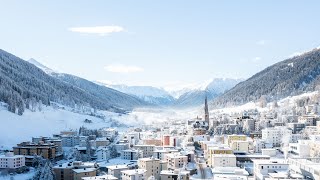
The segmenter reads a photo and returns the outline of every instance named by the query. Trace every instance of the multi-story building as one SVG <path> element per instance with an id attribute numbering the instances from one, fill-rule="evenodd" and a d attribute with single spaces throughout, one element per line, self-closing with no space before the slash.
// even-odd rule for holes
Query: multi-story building
<path id="1" fill-rule="evenodd" d="M 301 180 L 302 179 L 310 179 L 319 180 L 320 178 L 320 163 L 314 162 L 315 161 L 310 161 L 310 159 L 302 159 L 300 158 L 296 159 L 292 158 L 288 158 L 288 163 L 290 164 L 289 168 L 291 173 L 294 174 L 298 174 L 302 176 Z"/>
<path id="2" fill-rule="evenodd" d="M 302 123 L 289 123 L 288 122 L 287 127 L 291 129 L 293 134 L 295 134 L 301 132 L 306 126 L 306 124 Z"/>
<path id="3" fill-rule="evenodd" d="M 167 170 L 165 169 L 161 169 L 160 161 L 159 159 L 151 158 L 140 158 L 138 161 L 138 165 L 139 169 L 145 169 L 146 171 L 146 177 L 147 179 L 152 176 L 156 179 L 160 179 L 160 172 L 163 170 Z"/>
<path id="4" fill-rule="evenodd" d="M 110 141 L 105 137 L 101 138 L 97 138 L 95 141 L 95 148 L 107 146 L 110 144 Z"/>
<path id="5" fill-rule="evenodd" d="M 120 178 L 117 178 L 111 175 L 103 175 L 101 176 L 96 176 L 86 177 L 82 177 L 82 180 L 117 180 Z"/>
<path id="6" fill-rule="evenodd" d="M 120 140 L 120 142 L 114 145 L 118 153 L 121 153 L 121 151 L 129 149 L 130 145 L 129 147 L 129 143 L 123 141 L 121 142 Z"/>
<path id="7" fill-rule="evenodd" d="M 104 137 L 114 138 L 115 137 L 117 133 L 116 129 L 112 128 L 104 128 L 100 130 L 99 129 L 99 133 Z"/>
<path id="8" fill-rule="evenodd" d="M 262 130 L 262 140 L 265 140 L 266 143 L 272 143 L 273 145 L 273 147 L 278 147 L 282 144 L 284 139 L 289 139 L 288 141 L 290 142 L 292 131 L 286 127 L 275 127 L 273 128 L 267 128 Z"/>
<path id="9" fill-rule="evenodd" d="M 53 170 L 55 174 L 55 180 L 75 180 L 75 179 L 79 180 L 83 177 L 97 176 L 96 175 L 96 173 L 98 166 L 96 163 L 92 163 L 77 161 L 73 162 L 69 162 L 58 165 L 53 167 Z"/>
<path id="10" fill-rule="evenodd" d="M 189 180 L 190 178 L 190 173 L 189 171 L 173 170 L 175 171 L 169 170 L 165 170 L 161 171 L 160 175 L 160 179 L 163 180 Z"/>
<path id="11" fill-rule="evenodd" d="M 310 147 L 309 142 L 311 141 L 305 140 L 299 140 L 299 142 L 297 143 L 291 143 L 289 144 L 289 148 L 288 153 L 294 157 L 304 158 L 309 157 L 310 157 Z"/>
<path id="12" fill-rule="evenodd" d="M 92 177 L 97 175 L 97 169 L 95 168 L 80 168 L 78 169 L 73 169 L 73 180 L 82 180 L 83 177 Z"/>
<path id="13" fill-rule="evenodd" d="M 318 116 L 314 115 L 307 115 L 303 116 L 299 116 L 298 118 L 298 122 L 304 124 L 306 125 L 304 126 L 316 126 L 316 122 L 319 118 Z"/>
<path id="14" fill-rule="evenodd" d="M 72 147 L 76 146 L 80 144 L 80 137 L 76 135 L 72 135 L 66 134 L 68 135 L 61 135 L 62 147 Z"/>
<path id="15" fill-rule="evenodd" d="M 104 146 L 106 147 L 104 147 L 100 146 L 96 151 L 97 156 L 97 160 L 100 161 L 105 161 L 111 158 L 110 154 L 110 150 L 109 147 Z"/>
<path id="16" fill-rule="evenodd" d="M 181 168 L 188 163 L 188 156 L 185 156 L 178 153 L 170 153 L 165 155 L 165 159 L 168 163 L 168 170 L 173 170 Z"/>
<path id="17" fill-rule="evenodd" d="M 269 177 L 269 173 L 273 173 L 280 172 L 280 171 L 284 172 L 288 171 L 289 165 L 288 163 L 285 163 L 281 161 L 273 160 L 254 160 L 254 178 L 257 180 L 264 180 Z"/>
<path id="18" fill-rule="evenodd" d="M 135 145 L 133 146 L 135 150 L 136 149 L 143 151 L 143 156 L 141 157 L 145 158 L 152 157 L 153 155 L 153 154 L 155 147 L 154 145 Z"/>
<path id="19" fill-rule="evenodd" d="M 119 179 L 121 179 L 122 174 L 121 171 L 128 170 L 129 170 L 129 167 L 126 165 L 112 165 L 114 166 L 109 166 L 105 167 L 107 168 L 107 171 L 108 175 L 111 175 Z"/>
<path id="20" fill-rule="evenodd" d="M 48 143 L 38 144 L 28 142 L 24 142 L 19 144 L 15 147 L 13 147 L 14 154 L 17 155 L 21 155 L 28 156 L 25 161 L 26 165 L 32 165 L 33 156 L 38 155 L 36 156 L 41 156 L 46 159 L 52 160 L 56 158 L 56 151 L 57 147 L 56 145 L 52 143 Z"/>
<path id="21" fill-rule="evenodd" d="M 127 150 L 123 150 L 121 153 L 121 157 L 122 159 L 131 160 L 137 160 L 142 157 L 143 157 L 143 151 L 136 149 L 129 149 Z"/>
<path id="22" fill-rule="evenodd" d="M 153 138 L 151 139 L 143 139 L 143 144 L 148 145 L 161 146 L 162 144 L 162 140 L 161 139 L 157 139 Z"/>
<path id="23" fill-rule="evenodd" d="M 126 170 L 122 171 L 122 173 L 121 180 L 144 180 L 148 179 L 146 177 L 146 170 L 144 169 L 137 169 L 133 170 Z"/>
<path id="24" fill-rule="evenodd" d="M 236 156 L 233 154 L 215 154 L 211 156 L 210 163 L 208 164 L 211 168 L 218 167 L 236 167 Z"/>
<path id="25" fill-rule="evenodd" d="M 247 136 L 245 135 L 228 135 L 228 141 L 227 141 L 229 146 L 231 146 L 231 143 L 234 141 L 246 141 L 247 140 Z"/>
<path id="26" fill-rule="evenodd" d="M 15 169 L 20 168 L 25 166 L 25 157 L 21 155 L 14 155 L 14 153 L 10 152 L 9 152 L 4 155 L 0 155 L 0 169 Z"/>
<path id="27" fill-rule="evenodd" d="M 231 149 L 234 151 L 239 151 L 248 153 L 249 151 L 249 141 L 245 140 L 247 141 L 232 141 L 230 145 Z"/>

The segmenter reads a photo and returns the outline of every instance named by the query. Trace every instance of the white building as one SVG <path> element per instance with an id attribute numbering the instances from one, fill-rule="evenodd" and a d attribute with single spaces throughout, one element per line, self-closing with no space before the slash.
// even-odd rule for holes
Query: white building
<path id="1" fill-rule="evenodd" d="M 122 159 L 131 160 L 137 160 L 142 157 L 143 157 L 143 151 L 136 149 L 129 149 L 127 150 L 123 150 L 121 153 L 121 157 Z"/>
<path id="2" fill-rule="evenodd" d="M 111 175 L 101 175 L 103 176 L 99 176 L 87 177 L 82 177 L 81 180 L 117 180 L 119 179 Z"/>
<path id="3" fill-rule="evenodd" d="M 122 171 L 122 173 L 121 180 L 146 180 L 146 170 L 144 169 L 137 169 L 133 170 L 126 170 Z"/>
<path id="4" fill-rule="evenodd" d="M 272 148 L 266 148 L 261 150 L 262 154 L 262 155 L 266 155 L 271 157 L 275 157 L 277 154 L 277 150 Z"/>
<path id="5" fill-rule="evenodd" d="M 117 152 L 120 153 L 121 153 L 121 151 L 129 149 L 129 143 L 127 143 L 123 142 L 123 143 L 116 144 L 114 145 Z"/>
<path id="6" fill-rule="evenodd" d="M 0 169 L 16 169 L 25 166 L 25 157 L 21 155 L 15 155 L 11 152 L 9 152 L 4 155 L 0 155 Z"/>
<path id="7" fill-rule="evenodd" d="M 213 154 L 211 157 L 211 166 L 212 168 L 217 167 L 236 167 L 236 156 L 233 154 Z"/>
<path id="8" fill-rule="evenodd" d="M 126 165 L 112 165 L 114 166 L 109 166 L 105 167 L 107 168 L 107 171 L 108 175 L 111 175 L 119 179 L 121 179 L 122 174 L 121 172 L 125 170 L 129 170 L 129 167 Z"/>
<path id="9" fill-rule="evenodd" d="M 308 160 L 306 159 L 293 159 L 289 158 L 288 161 L 290 170 L 292 173 L 293 174 L 295 173 L 300 175 L 305 178 L 302 179 L 310 179 L 319 180 L 320 178 L 320 163 L 316 163 Z"/>
<path id="10" fill-rule="evenodd" d="M 310 146 L 309 142 L 311 141 L 307 140 L 299 140 L 298 143 L 291 143 L 289 144 L 289 148 L 288 153 L 295 157 L 303 158 L 308 157 L 310 157 Z"/>
<path id="11" fill-rule="evenodd" d="M 257 180 L 264 180 L 269 177 L 269 173 L 287 172 L 289 167 L 289 164 L 282 162 L 284 161 L 274 160 L 254 160 L 254 178 Z"/>
<path id="12" fill-rule="evenodd" d="M 71 135 L 62 135 L 61 138 L 62 143 L 62 147 L 73 147 L 79 145 L 80 141 L 80 137 L 79 136 Z"/>
<path id="13" fill-rule="evenodd" d="M 267 128 L 262 130 L 262 140 L 263 140 L 267 143 L 272 143 L 273 145 L 273 147 L 277 147 L 281 146 L 282 143 L 284 143 L 284 141 L 289 141 L 287 142 L 288 144 L 291 140 L 292 130 L 285 128 L 287 127 L 282 127 L 278 126 L 278 127 L 271 128 Z"/>
<path id="14" fill-rule="evenodd" d="M 107 137 L 114 138 L 115 137 L 117 133 L 116 129 L 112 128 L 105 128 L 101 130 L 100 131 L 100 132 L 103 137 Z"/>
<path id="15" fill-rule="evenodd" d="M 143 151 L 143 156 L 141 157 L 145 158 L 152 157 L 153 155 L 153 154 L 155 147 L 154 145 L 134 145 L 134 147 L 133 145 L 134 149 L 138 149 L 142 151 Z"/>
<path id="16" fill-rule="evenodd" d="M 110 150 L 109 147 L 101 147 L 103 146 L 100 147 L 96 150 L 97 158 L 98 161 L 105 161 L 111 158 L 110 154 Z"/>

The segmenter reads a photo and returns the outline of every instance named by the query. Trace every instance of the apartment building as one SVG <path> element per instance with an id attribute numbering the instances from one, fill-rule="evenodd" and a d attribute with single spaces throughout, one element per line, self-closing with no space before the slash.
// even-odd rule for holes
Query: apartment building
<path id="1" fill-rule="evenodd" d="M 26 165 L 32 165 L 33 156 L 35 155 L 42 156 L 43 158 L 52 160 L 56 158 L 56 153 L 57 145 L 56 145 L 52 143 L 39 143 L 39 144 L 27 142 L 24 142 L 22 143 L 16 145 L 18 146 L 14 147 L 13 148 L 14 154 L 17 155 L 21 155 L 28 156 L 25 160 Z"/>
<path id="2" fill-rule="evenodd" d="M 121 179 L 122 173 L 122 171 L 129 170 L 129 167 L 126 165 L 116 165 L 112 166 L 108 166 L 107 167 L 106 166 L 107 170 L 108 175 L 111 175 L 119 179 Z"/>
<path id="3" fill-rule="evenodd" d="M 146 175 L 146 170 L 144 169 L 136 169 L 134 170 L 126 170 L 122 171 L 122 173 L 121 180 L 147 180 Z"/>
<path id="4" fill-rule="evenodd" d="M 188 163 L 188 156 L 185 156 L 178 153 L 170 153 L 165 155 L 165 159 L 168 163 L 168 170 L 173 170 L 181 168 Z"/>
<path id="5" fill-rule="evenodd" d="M 14 155 L 14 153 L 10 152 L 9 152 L 4 155 L 0 155 L 0 169 L 15 169 L 20 168 L 25 166 L 25 157 L 21 155 Z"/>
<path id="6" fill-rule="evenodd" d="M 136 149 L 141 150 L 143 152 L 143 156 L 141 157 L 145 158 L 152 157 L 153 155 L 153 154 L 155 147 L 154 145 L 134 145 L 133 148 Z"/>

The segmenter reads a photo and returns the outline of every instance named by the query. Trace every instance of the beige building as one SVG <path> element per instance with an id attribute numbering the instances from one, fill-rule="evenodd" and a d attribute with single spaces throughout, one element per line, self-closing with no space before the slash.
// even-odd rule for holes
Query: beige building
<path id="1" fill-rule="evenodd" d="M 129 170 L 128 166 L 126 165 L 116 165 L 112 166 L 107 166 L 106 169 L 107 167 L 107 171 L 108 175 L 111 175 L 119 179 L 121 179 L 121 175 L 122 175 L 121 171 L 128 170 Z"/>
<path id="2" fill-rule="evenodd" d="M 56 153 L 57 145 L 56 145 L 52 143 L 36 143 L 24 142 L 19 144 L 15 147 L 13 147 L 14 154 L 17 155 L 32 156 L 36 155 L 41 156 L 46 159 L 52 160 L 56 158 Z M 32 162 L 33 158 L 26 158 L 26 165 L 32 165 Z"/>
<path id="3" fill-rule="evenodd" d="M 74 161 L 76 162 L 69 162 L 59 165 L 53 167 L 53 170 L 55 174 L 55 179 L 58 180 L 72 180 L 76 179 L 79 180 L 83 177 L 97 176 L 96 175 L 96 173 L 98 166 L 96 163 L 83 162 L 79 161 Z"/>
<path id="4" fill-rule="evenodd" d="M 234 151 L 239 151 L 248 153 L 249 151 L 249 141 L 232 141 L 230 145 L 231 149 Z"/>
<path id="5" fill-rule="evenodd" d="M 135 169 L 133 170 L 128 170 L 122 171 L 122 173 L 121 180 L 147 180 L 146 175 L 146 170 L 144 169 Z"/>
<path id="6" fill-rule="evenodd" d="M 97 169 L 95 168 L 83 168 L 79 169 L 73 169 L 73 174 L 74 180 L 80 180 L 84 177 L 92 177 L 97 175 Z"/>
<path id="7" fill-rule="evenodd" d="M 165 157 L 165 158 L 168 163 L 168 168 L 169 170 L 173 170 L 181 168 L 188 163 L 188 157 L 186 156 L 184 156 L 178 153 L 174 153 L 170 154 L 166 154 Z"/>
<path id="8" fill-rule="evenodd" d="M 139 169 L 145 169 L 146 171 L 146 178 L 148 178 L 152 176 L 156 178 L 154 179 L 159 179 L 160 177 L 160 172 L 163 170 L 167 170 L 167 165 L 166 167 L 167 162 L 163 162 L 158 159 L 152 158 L 141 158 L 140 160 L 139 158 L 138 165 Z"/>
<path id="9" fill-rule="evenodd" d="M 160 139 L 143 139 L 143 144 L 148 145 L 161 146 L 162 144 L 162 140 Z"/>
<path id="10" fill-rule="evenodd" d="M 231 143 L 234 141 L 246 141 L 247 140 L 247 136 L 245 135 L 228 135 L 228 145 L 231 146 Z"/>

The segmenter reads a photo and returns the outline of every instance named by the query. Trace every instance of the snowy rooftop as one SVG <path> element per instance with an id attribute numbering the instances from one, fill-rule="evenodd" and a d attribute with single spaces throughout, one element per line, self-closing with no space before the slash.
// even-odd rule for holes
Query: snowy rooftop
<path id="1" fill-rule="evenodd" d="M 128 175 L 143 174 L 147 171 L 144 169 L 137 169 L 133 170 L 126 170 L 121 172 L 124 173 Z"/>
<path id="2" fill-rule="evenodd" d="M 234 174 L 246 176 L 249 176 L 249 173 L 244 169 L 242 169 L 238 167 L 215 167 L 217 168 L 213 168 L 212 171 L 213 174 Z"/>
<path id="3" fill-rule="evenodd" d="M 82 180 L 117 180 L 119 179 L 111 175 L 102 175 L 104 176 L 100 176 L 88 177 L 82 177 Z"/>
<path id="4" fill-rule="evenodd" d="M 111 165 L 113 166 L 108 166 L 105 168 L 113 170 L 116 169 L 128 169 L 128 166 L 126 165 Z"/>
<path id="5" fill-rule="evenodd" d="M 79 169 L 74 169 L 72 170 L 76 173 L 82 173 L 93 172 L 97 170 L 96 168 L 83 168 Z"/>

